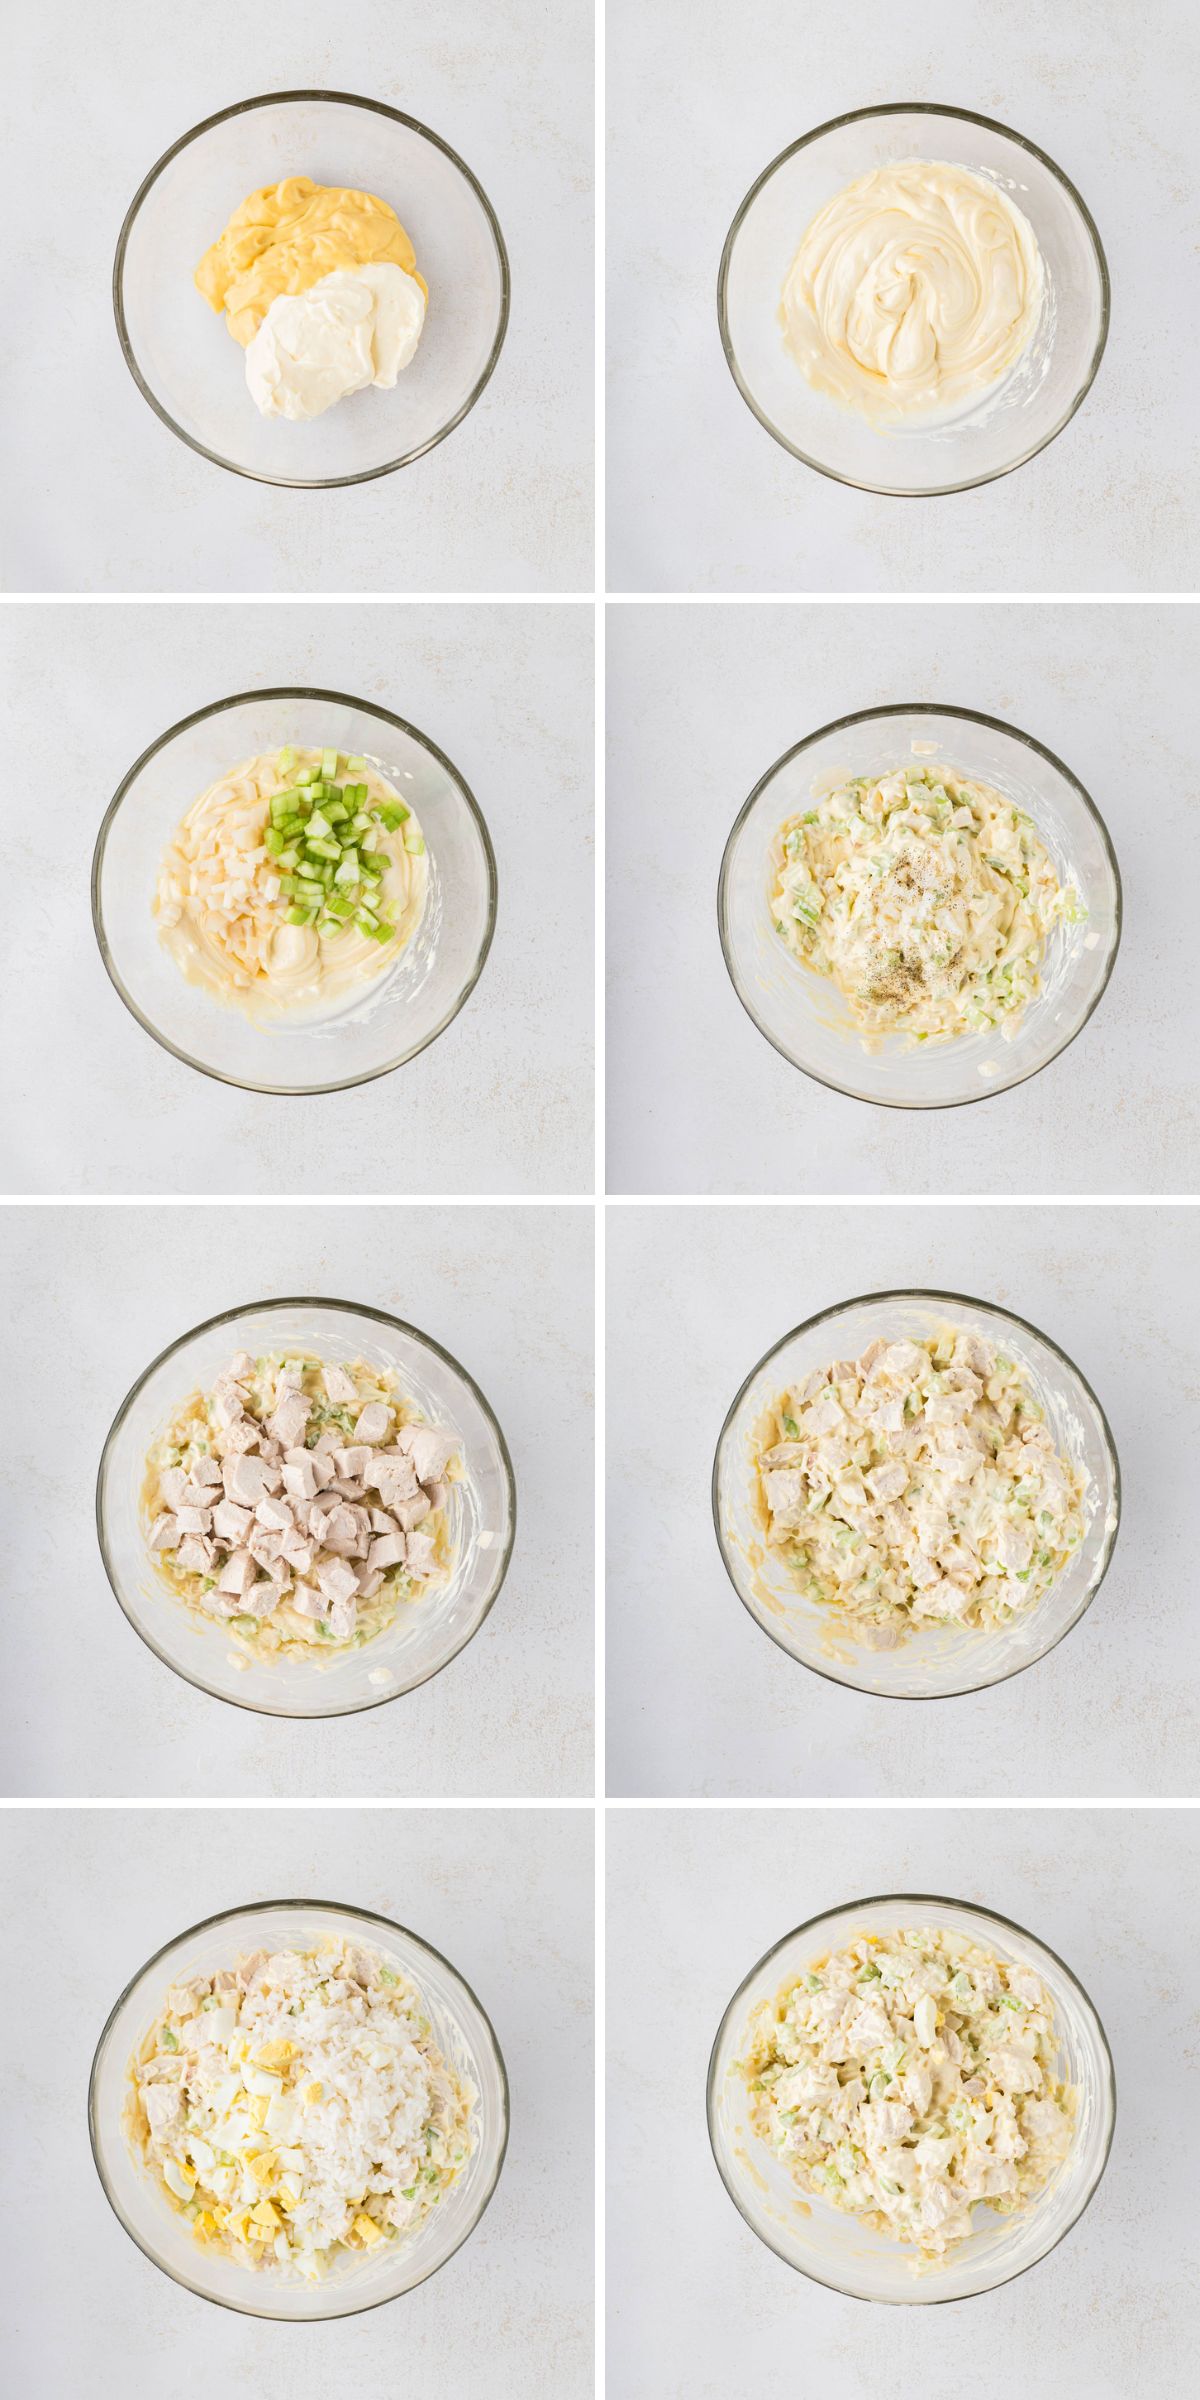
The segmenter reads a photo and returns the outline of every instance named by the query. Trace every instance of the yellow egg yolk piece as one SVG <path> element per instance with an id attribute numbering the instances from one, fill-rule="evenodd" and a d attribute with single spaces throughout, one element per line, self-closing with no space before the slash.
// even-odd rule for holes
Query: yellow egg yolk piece
<path id="1" fill-rule="evenodd" d="M 254 191 L 234 212 L 221 236 L 206 252 L 195 272 L 195 285 L 217 314 L 224 310 L 229 333 L 245 349 L 277 296 L 302 294 L 327 274 L 377 263 L 393 263 L 415 279 L 428 298 L 428 288 L 417 270 L 411 241 L 390 205 L 361 190 L 318 185 L 305 176 L 292 176 Z"/>

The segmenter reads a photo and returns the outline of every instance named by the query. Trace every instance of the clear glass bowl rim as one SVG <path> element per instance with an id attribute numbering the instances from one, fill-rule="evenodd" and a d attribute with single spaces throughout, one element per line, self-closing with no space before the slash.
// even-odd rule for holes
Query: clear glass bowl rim
<path id="1" fill-rule="evenodd" d="M 717 888 L 718 932 L 725 966 L 736 996 L 759 1033 L 789 1065 L 823 1087 L 868 1106 L 890 1108 L 917 1113 L 974 1105 L 1017 1089 L 1063 1056 L 1082 1032 L 1103 999 L 1116 962 L 1123 930 L 1123 885 L 1116 851 L 1105 821 L 1086 787 L 1058 755 L 1034 736 L 1003 719 L 958 705 L 917 700 L 882 704 L 846 714 L 810 731 L 780 755 L 758 780 L 737 814 L 724 846 Z M 920 1103 L 861 1094 L 846 1083 L 834 1082 L 797 1061 L 761 1023 L 735 974 L 727 932 L 726 899 L 730 858 L 742 827 L 763 791 L 785 766 L 815 744 L 848 728 L 876 720 L 916 715 L 970 723 L 1008 736 L 1047 762 L 1074 790 L 1090 816 L 1101 839 L 1115 887 L 1113 935 L 1100 980 L 1088 1008 L 1072 1032 L 1049 1056 L 1010 1082 L 949 1100 Z"/>
<path id="2" fill-rule="evenodd" d="M 507 2153 L 510 2125 L 510 2086 L 506 2065 L 492 2021 L 469 1982 L 446 1956 L 412 1929 L 369 1909 L 311 1897 L 249 1901 L 214 1914 L 172 1936 L 136 1970 L 112 2006 L 96 2044 L 88 2085 L 88 2131 L 93 2161 L 104 2196 L 122 2228 L 143 2256 L 174 2283 L 210 2304 L 236 2314 L 283 2321 L 273 2309 L 242 2308 L 203 2290 L 174 2272 L 148 2248 L 119 2209 L 102 2162 L 95 2102 L 95 2088 L 100 2058 L 116 2018 L 136 1987 L 178 1943 L 198 1938 L 239 1917 L 264 1911 L 322 1909 L 403 1937 L 447 1969 L 464 1988 L 487 2030 L 503 2094 L 500 2148 L 492 2176 L 473 2217 L 452 2252 L 409 2290 L 416 2290 L 450 2261 L 475 2231 L 493 2197 Z M 366 2302 L 359 2309 L 339 2311 L 338 2317 L 360 2315 L 408 2296 L 402 2292 Z M 315 2317 L 312 2322 L 337 2321 Z"/>
<path id="3" fill-rule="evenodd" d="M 853 1308 L 899 1301 L 945 1304 L 979 1310 L 1030 1333 L 1067 1367 L 1092 1403 L 1100 1423 L 1111 1464 L 1114 1525 L 1106 1540 L 1100 1571 L 1075 1614 L 1049 1648 L 981 1684 L 968 1684 L 953 1692 L 911 1694 L 881 1693 L 862 1696 L 927 1705 L 991 1689 L 1040 1664 L 1067 1638 L 1090 1608 L 1109 1570 L 1119 1534 L 1122 1502 L 1119 1456 L 1107 1414 L 1086 1377 L 1064 1349 L 1032 1321 L 996 1303 L 972 1295 L 920 1287 L 892 1288 L 853 1294 L 804 1319 L 773 1343 L 747 1374 L 725 1414 L 715 1450 L 711 1480 L 711 1505 L 718 1550 L 728 1579 L 751 1620 L 792 1662 L 826 1681 L 859 1693 L 863 1687 L 797 1656 L 755 1614 L 741 1592 L 729 1560 L 720 1519 L 718 1483 L 722 1447 L 744 1397 L 757 1376 L 792 1341 Z"/>
<path id="4" fill-rule="evenodd" d="M 759 174 L 736 210 L 722 249 L 717 284 L 718 322 L 723 351 L 737 389 L 752 414 L 777 443 L 801 463 L 832 480 L 886 498 L 927 500 L 977 488 L 1017 470 L 1053 442 L 1076 414 L 1094 384 L 1107 342 L 1111 316 L 1111 283 L 1105 251 L 1092 214 L 1071 179 L 1040 146 L 1003 123 L 972 110 L 939 103 L 910 100 L 864 107 L 823 122 L 787 145 Z M 734 245 L 742 223 L 760 190 L 788 159 L 823 136 L 862 121 L 914 114 L 969 123 L 1000 135 L 1038 159 L 1064 189 L 1082 221 L 1093 248 L 1101 286 L 1101 320 L 1097 342 L 1085 377 L 1072 403 L 1053 428 L 1008 465 L 968 479 L 913 493 L 860 481 L 818 461 L 789 441 L 760 409 L 743 380 L 729 330 L 726 303 L 727 278 Z"/>
<path id="5" fill-rule="evenodd" d="M 345 1310 L 403 1334 L 438 1356 L 468 1386 L 492 1429 L 503 1470 L 508 1500 L 508 1536 L 495 1584 L 483 1615 L 443 1661 L 419 1680 L 343 1709 L 324 1712 L 322 1721 L 362 1713 L 402 1698 L 443 1672 L 476 1636 L 498 1599 L 510 1566 L 516 1536 L 517 1498 L 514 1470 L 505 1436 L 490 1404 L 477 1382 L 448 1349 L 417 1327 L 366 1303 L 321 1295 L 281 1296 L 239 1304 L 198 1323 L 164 1347 L 139 1374 L 119 1405 L 102 1447 L 95 1487 L 95 1515 L 98 1545 L 108 1584 L 127 1622 L 155 1657 L 177 1677 L 221 1703 L 281 1721 L 310 1722 L 309 1712 L 298 1710 L 265 1711 L 214 1688 L 198 1676 L 189 1674 L 161 1649 L 127 1608 L 110 1562 L 104 1508 L 106 1474 L 110 1453 L 135 1399 L 153 1374 L 196 1338 L 244 1317 L 294 1309 Z"/>
<path id="6" fill-rule="evenodd" d="M 225 470 L 258 483 L 292 489 L 334 489 L 361 483 L 399 470 L 432 450 L 463 421 L 483 392 L 498 361 L 509 323 L 511 279 L 508 255 L 495 210 L 478 179 L 452 146 L 417 118 L 378 101 L 341 91 L 318 89 L 293 89 L 254 96 L 215 112 L 176 139 L 148 171 L 130 204 L 121 227 L 114 259 L 112 284 L 114 315 L 123 358 L 140 392 L 160 420 L 190 449 Z M 442 152 L 459 170 L 482 206 L 496 248 L 501 280 L 499 321 L 489 357 L 470 395 L 445 426 L 418 447 L 381 466 L 346 475 L 316 479 L 260 474 L 223 457 L 183 430 L 150 390 L 141 372 L 128 335 L 123 300 L 123 274 L 128 241 L 138 213 L 162 172 L 183 149 L 219 124 L 259 108 L 299 102 L 328 102 L 367 110 L 409 127 Z"/>
<path id="7" fill-rule="evenodd" d="M 722 2014 L 710 2054 L 706 2085 L 706 2122 L 712 2154 L 724 2188 L 748 2228 L 791 2269 L 826 2288 L 870 2305 L 903 2306 L 906 2302 L 882 2300 L 827 2281 L 800 2266 L 751 2222 L 722 2166 L 714 2131 L 717 2058 L 724 2031 L 753 1981 L 785 1947 L 803 1935 L 817 1935 L 832 1917 L 880 1906 L 926 1907 L 930 1904 L 982 1918 L 1046 1952 L 1082 1998 L 1096 2023 L 1107 2067 L 1105 2093 L 1108 2115 L 1107 2137 L 1095 2176 L 1077 2210 L 1046 2250 L 1007 2277 L 978 2291 L 925 2301 L 924 2306 L 953 2305 L 1000 2289 L 1041 2263 L 1068 2236 L 1087 2209 L 1105 2172 L 1115 2135 L 1117 2096 L 1115 2068 L 1105 2026 L 1085 1986 L 1050 1944 L 1004 1914 L 973 1901 L 931 1893 L 888 1892 L 839 1903 L 792 1928 L 767 1949 L 744 1976 Z"/>
<path id="8" fill-rule="evenodd" d="M 445 1031 L 465 1005 L 483 972 L 495 933 L 498 905 L 498 873 L 494 849 L 486 821 L 470 786 L 447 754 L 421 729 L 382 706 L 336 690 L 305 686 L 266 686 L 229 695 L 192 712 L 168 728 L 144 749 L 125 774 L 101 820 L 93 853 L 90 884 L 92 924 L 103 965 L 117 994 L 137 1023 L 162 1049 L 193 1070 L 231 1087 L 283 1098 L 308 1098 L 355 1088 L 398 1070 L 415 1058 Z M 100 885 L 108 837 L 123 800 L 147 763 L 176 737 L 203 722 L 251 701 L 311 700 L 361 711 L 414 740 L 439 764 L 456 785 L 473 819 L 483 847 L 488 886 L 487 920 L 473 969 L 450 1010 L 416 1048 L 364 1073 L 333 1082 L 281 1087 L 234 1077 L 196 1059 L 165 1036 L 138 1007 L 123 984 L 108 944 L 100 902 Z"/>

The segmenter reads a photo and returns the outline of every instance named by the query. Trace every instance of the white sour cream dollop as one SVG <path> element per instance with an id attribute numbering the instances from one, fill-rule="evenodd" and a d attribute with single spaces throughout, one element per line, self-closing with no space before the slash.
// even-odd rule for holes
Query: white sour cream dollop
<path id="1" fill-rule="evenodd" d="M 318 416 L 342 398 L 373 384 L 389 390 L 414 356 L 424 324 L 426 300 L 419 283 L 392 262 L 381 262 L 329 273 L 303 293 L 276 296 L 246 351 L 246 380 L 259 412 L 301 422 Z"/>

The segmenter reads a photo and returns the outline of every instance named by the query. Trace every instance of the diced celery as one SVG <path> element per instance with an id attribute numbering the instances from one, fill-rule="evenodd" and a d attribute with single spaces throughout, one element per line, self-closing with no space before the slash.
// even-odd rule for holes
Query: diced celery
<path id="1" fill-rule="evenodd" d="M 364 907 L 360 907 L 355 914 L 355 925 L 360 932 L 367 936 L 374 936 L 378 929 L 378 921 L 372 912 Z"/>
<path id="2" fill-rule="evenodd" d="M 356 885 L 360 879 L 360 872 L 357 854 L 351 849 L 343 855 L 335 871 L 334 880 L 335 884 L 344 888 Z"/>
<path id="3" fill-rule="evenodd" d="M 298 785 L 311 785 L 319 780 L 319 769 L 314 766 L 307 766 L 296 771 L 296 781 Z"/>
<path id="4" fill-rule="evenodd" d="M 296 750 L 292 747 L 286 746 L 279 752 L 278 763 L 279 771 L 285 775 L 290 774 L 295 766 L 296 760 Z"/>
<path id="5" fill-rule="evenodd" d="M 309 850 L 319 858 L 329 860 L 335 864 L 342 858 L 341 845 L 330 837 L 314 835 L 310 824 L 308 839 Z"/>
<path id="6" fill-rule="evenodd" d="M 329 915 L 344 921 L 354 914 L 354 902 L 344 894 L 334 891 L 327 899 L 326 910 Z"/>
<path id="7" fill-rule="evenodd" d="M 308 829 L 309 837 L 328 838 L 333 829 L 332 821 L 325 812 L 322 798 L 322 804 L 314 808 L 308 820 Z"/>
<path id="8" fill-rule="evenodd" d="M 404 835 L 404 849 L 412 855 L 424 855 L 426 851 L 426 846 L 423 836 L 419 834 Z"/>
<path id="9" fill-rule="evenodd" d="M 372 830 L 372 819 L 365 811 L 359 808 L 352 818 L 352 830 L 356 833 L 363 833 Z"/>
<path id="10" fill-rule="evenodd" d="M 311 921 L 313 912 L 306 907 L 295 902 L 287 911 L 287 922 L 293 926 L 306 925 Z"/>
<path id="11" fill-rule="evenodd" d="M 330 941 L 336 938 L 342 929 L 340 923 L 335 919 L 323 915 L 318 921 L 317 930 L 319 938 L 325 941 Z"/>
<path id="12" fill-rule="evenodd" d="M 363 875 L 373 882 L 382 877 L 385 870 L 383 861 L 373 854 L 363 851 L 360 855 L 359 864 Z"/>
<path id="13" fill-rule="evenodd" d="M 380 921 L 373 929 L 373 937 L 377 942 L 386 943 L 392 939 L 396 929 L 392 924 Z"/>
<path id="14" fill-rule="evenodd" d="M 295 896 L 298 887 L 295 878 L 290 874 L 283 874 L 280 878 L 280 888 L 281 896 L 290 899 Z"/>
<path id="15" fill-rule="evenodd" d="M 264 833 L 264 842 L 267 849 L 274 854 L 282 853 L 286 845 L 285 837 L 282 831 L 272 826 Z"/>
<path id="16" fill-rule="evenodd" d="M 357 754 L 346 757 L 346 767 L 348 771 L 364 769 L 366 763 L 365 756 Z"/>
<path id="17" fill-rule="evenodd" d="M 279 872 L 291 874 L 295 870 L 299 862 L 299 853 L 295 848 L 288 846 L 277 854 L 276 861 Z"/>
<path id="18" fill-rule="evenodd" d="M 336 749 L 327 748 L 322 751 L 320 768 L 322 779 L 327 781 L 336 778 L 338 767 L 338 753 Z"/>

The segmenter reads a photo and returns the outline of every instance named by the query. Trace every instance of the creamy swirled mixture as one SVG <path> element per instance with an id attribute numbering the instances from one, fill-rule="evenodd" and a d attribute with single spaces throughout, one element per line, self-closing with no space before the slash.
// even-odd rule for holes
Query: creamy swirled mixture
<path id="1" fill-rule="evenodd" d="M 935 2261 L 970 2235 L 976 2202 L 1007 2215 L 1031 2203 L 1049 2182 L 1070 2147 L 1076 2096 L 1057 2071 L 1058 2045 L 1051 1996 L 1032 1968 L 1000 1958 L 965 1937 L 939 1928 L 905 1928 L 882 1936 L 864 1933 L 843 1949 L 815 1959 L 807 1972 L 754 2012 L 741 2068 L 749 2084 L 753 2127 L 807 2191 Z"/>
<path id="2" fill-rule="evenodd" d="M 310 1949 L 255 1953 L 169 1987 L 157 2021 L 132 2059 L 124 2129 L 131 2150 L 157 2178 L 173 2209 L 189 2221 L 196 2242 L 249 2268 L 315 2280 L 386 2243 L 411 2236 L 457 2178 L 474 2146 L 472 2116 L 478 2095 L 440 2053 L 420 1992 L 400 1969 L 358 1943 L 328 1940 Z"/>
<path id="3" fill-rule="evenodd" d="M 782 312 L 787 347 L 810 383 L 882 426 L 963 408 L 1004 379 L 1029 347 L 1042 311 L 1045 275 L 1037 240 L 1026 217 L 997 185 L 957 165 L 908 159 L 876 168 L 836 194 L 814 218 L 802 240 L 784 285 Z"/>
<path id="4" fill-rule="evenodd" d="M 785 821 L 772 842 L 769 906 L 776 928 L 800 963 L 834 982 L 845 997 L 867 1048 L 889 1031 L 936 1042 L 994 1027 L 1011 1040 L 1040 984 L 1040 972 L 1052 928 L 1081 921 L 1085 913 L 1073 887 L 1063 885 L 1030 817 L 995 789 L 941 764 L 913 764 L 877 777 L 855 777 Z"/>
<path id="5" fill-rule="evenodd" d="M 390 1623 L 400 1605 L 418 1601 L 431 1584 L 444 1581 L 453 1558 L 447 1513 L 450 1483 L 463 1473 L 455 1435 L 424 1422 L 388 1372 L 360 1361 L 337 1365 L 306 1354 L 255 1358 L 241 1351 L 207 1392 L 196 1392 L 182 1405 L 148 1456 L 141 1509 L 149 1548 L 175 1596 L 208 1617 L 220 1618 L 249 1655 L 264 1659 L 360 1647 Z"/>
<path id="6" fill-rule="evenodd" d="M 1085 1536 L 1084 1481 L 1077 1469 L 1057 1454 L 1042 1408 L 1023 1370 L 975 1332 L 949 1327 L 926 1340 L 873 1341 L 859 1359 L 834 1362 L 776 1399 L 756 1429 L 754 1467 L 769 1550 L 785 1564 L 804 1597 L 836 1612 L 874 1648 L 893 1647 L 915 1626 L 938 1624 L 994 1629 L 1038 1605 Z"/>
<path id="7" fill-rule="evenodd" d="M 418 818 L 382 774 L 361 756 L 348 758 L 336 751 L 286 747 L 242 762 L 211 785 L 190 808 L 163 857 L 153 907 L 161 941 L 187 979 L 256 1020 L 326 1010 L 386 972 L 422 922 L 428 891 L 428 857 Z"/>

